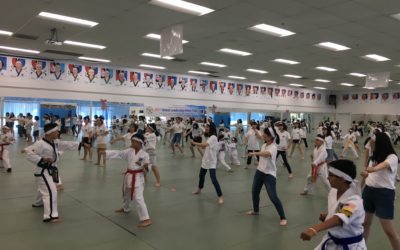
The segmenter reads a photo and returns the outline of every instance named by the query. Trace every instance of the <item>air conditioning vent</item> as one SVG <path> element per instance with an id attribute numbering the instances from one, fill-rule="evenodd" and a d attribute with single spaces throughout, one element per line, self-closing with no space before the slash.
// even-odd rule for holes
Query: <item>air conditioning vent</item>
<path id="1" fill-rule="evenodd" d="M 188 60 L 179 58 L 175 58 L 173 59 L 172 60 L 172 61 L 179 62 L 185 62 Z"/>

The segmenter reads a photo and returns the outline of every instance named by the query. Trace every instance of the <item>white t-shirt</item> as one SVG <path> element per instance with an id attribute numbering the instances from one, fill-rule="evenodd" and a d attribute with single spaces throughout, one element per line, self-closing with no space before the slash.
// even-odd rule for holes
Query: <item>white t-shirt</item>
<path id="1" fill-rule="evenodd" d="M 82 127 L 82 137 L 88 137 L 89 132 L 92 132 L 92 128 L 90 124 L 88 123 Z"/>
<path id="2" fill-rule="evenodd" d="M 182 122 L 178 124 L 178 123 L 173 124 L 172 128 L 174 131 L 174 133 L 182 133 L 184 128 L 185 128 L 185 126 Z"/>
<path id="3" fill-rule="evenodd" d="M 274 143 L 269 144 L 268 146 L 267 143 L 266 143 L 262 145 L 260 152 L 268 152 L 272 155 L 269 157 L 264 157 L 260 156 L 259 164 L 258 165 L 257 170 L 261 171 L 263 173 L 271 175 L 275 177 L 276 177 L 276 164 L 275 164 L 277 152 L 277 145 Z"/>
<path id="4" fill-rule="evenodd" d="M 332 149 L 333 141 L 332 137 L 330 136 L 325 137 L 324 139 L 326 143 L 326 149 Z"/>
<path id="5" fill-rule="evenodd" d="M 371 173 L 369 173 L 367 178 L 366 179 L 366 185 L 377 188 L 385 188 L 395 190 L 395 185 L 397 172 L 398 162 L 398 157 L 394 154 L 392 154 L 387 156 L 385 162 L 389 163 L 390 167 Z M 368 166 L 372 166 L 376 164 L 375 162 L 370 161 Z"/>
<path id="6" fill-rule="evenodd" d="M 70 127 L 71 123 L 71 119 L 70 118 L 66 118 L 65 121 L 65 127 Z"/>
<path id="7" fill-rule="evenodd" d="M 291 138 L 289 132 L 285 131 L 281 132 L 278 130 L 277 129 L 277 134 L 278 134 L 280 138 L 280 142 L 277 146 L 278 150 L 281 151 L 286 151 L 288 147 L 289 143 L 289 141 Z"/>
<path id="8" fill-rule="evenodd" d="M 247 145 L 247 149 L 250 150 L 260 150 L 259 142 L 257 137 L 256 134 L 259 134 L 260 136 L 260 132 L 257 130 L 251 129 L 246 133 Z"/>
<path id="9" fill-rule="evenodd" d="M 293 140 L 300 140 L 301 138 L 301 133 L 302 133 L 301 129 L 297 128 L 294 128 L 292 131 L 292 136 Z"/>
<path id="10" fill-rule="evenodd" d="M 39 125 L 38 121 L 34 121 L 33 124 L 33 131 L 39 131 Z"/>
<path id="11" fill-rule="evenodd" d="M 145 150 L 154 149 L 156 148 L 157 137 L 156 137 L 155 133 L 145 133 L 144 137 L 145 137 L 146 140 L 144 141 L 146 142 L 145 145 Z"/>
<path id="12" fill-rule="evenodd" d="M 214 135 L 213 135 L 207 139 L 208 146 L 205 149 L 204 155 L 203 155 L 201 167 L 204 169 L 216 169 L 217 161 L 217 155 L 219 148 L 219 144 L 216 136 Z"/>
<path id="13" fill-rule="evenodd" d="M 100 125 L 102 126 L 97 126 L 96 125 L 95 130 L 96 135 L 97 133 L 96 142 L 98 144 L 106 144 L 106 136 L 104 135 L 98 135 L 99 134 L 101 134 L 107 131 L 107 130 L 104 124 Z"/>

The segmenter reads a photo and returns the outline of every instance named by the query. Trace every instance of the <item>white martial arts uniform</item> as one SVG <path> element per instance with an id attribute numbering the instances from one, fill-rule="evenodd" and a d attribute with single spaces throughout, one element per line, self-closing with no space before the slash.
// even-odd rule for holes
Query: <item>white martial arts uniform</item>
<path id="1" fill-rule="evenodd" d="M 218 160 L 223 166 L 227 168 L 228 171 L 232 170 L 231 169 L 231 167 L 227 164 L 225 160 L 226 152 L 226 145 L 224 141 L 222 140 L 223 141 L 218 141 L 219 146 L 218 155 Z"/>
<path id="2" fill-rule="evenodd" d="M 354 142 L 357 140 L 356 136 L 353 132 L 352 134 L 347 134 L 343 137 L 344 147 L 344 148 L 341 155 L 345 158 L 347 150 L 349 147 L 357 159 L 359 156 L 355 148 Z"/>
<path id="3" fill-rule="evenodd" d="M 344 249 L 342 245 L 335 244 L 331 238 L 332 236 L 339 239 L 356 237 L 360 237 L 361 241 L 352 244 L 348 244 L 348 250 L 365 250 L 367 249 L 364 238 L 362 238 L 365 213 L 362 199 L 357 192 L 355 188 L 351 187 L 337 200 L 337 189 L 331 187 L 328 197 L 328 212 L 326 219 L 336 216 L 342 221 L 342 225 L 334 227 L 329 229 L 328 232 L 323 238 L 321 242 L 314 250 L 321 250 L 324 243 L 326 244 L 325 247 L 326 250 L 340 250 Z"/>
<path id="4" fill-rule="evenodd" d="M 7 132 L 6 134 L 2 134 L 1 137 L 0 144 L 3 146 L 0 146 L 0 155 L 3 163 L 3 167 L 6 169 L 11 169 L 11 166 L 9 152 L 8 146 L 9 148 L 9 144 L 13 144 L 15 141 L 13 136 L 11 132 Z"/>
<path id="5" fill-rule="evenodd" d="M 156 150 L 157 136 L 154 134 L 156 133 L 145 133 L 144 138 L 145 136 L 145 150 L 149 155 L 150 165 L 149 163 L 149 168 L 150 170 L 153 164 L 157 165 L 156 162 L 157 158 L 156 157 Z"/>
<path id="6" fill-rule="evenodd" d="M 331 187 L 329 182 L 327 178 L 328 178 L 328 170 L 327 166 L 326 161 L 328 155 L 324 144 L 323 144 L 319 147 L 315 147 L 313 151 L 313 160 L 312 164 L 314 164 L 318 166 L 317 173 L 317 178 L 324 184 L 325 188 L 329 191 Z M 304 189 L 307 193 L 312 194 L 313 190 L 314 182 L 312 174 L 312 170 L 311 169 L 307 177 L 307 183 Z"/>
<path id="7" fill-rule="evenodd" d="M 240 162 L 238 158 L 238 153 L 236 145 L 236 143 L 230 142 L 232 143 L 228 143 L 227 146 L 229 150 L 230 157 L 231 163 L 232 164 L 240 166 Z"/>
<path id="8" fill-rule="evenodd" d="M 50 221 L 58 218 L 57 197 L 57 191 L 56 184 L 50 174 L 51 170 L 41 167 L 39 167 L 42 158 L 49 158 L 54 162 L 50 165 L 55 168 L 59 167 L 58 166 L 60 151 L 74 150 L 78 150 L 79 142 L 71 141 L 64 141 L 54 140 L 54 144 L 44 139 L 36 142 L 32 145 L 24 149 L 27 154 L 27 159 L 36 165 L 34 170 L 34 174 L 36 178 L 36 182 L 38 187 L 38 190 L 35 202 L 32 204 L 35 206 L 39 206 L 44 205 L 43 221 Z"/>
<path id="9" fill-rule="evenodd" d="M 134 148 L 129 148 L 121 151 L 119 150 L 106 150 L 106 159 L 120 159 L 127 160 L 128 162 L 127 172 L 125 173 L 123 183 L 123 206 L 124 212 L 129 212 L 131 208 L 131 202 L 134 194 L 136 203 L 137 211 L 140 221 L 142 221 L 150 219 L 146 204 L 145 203 L 143 195 L 144 187 L 144 173 L 143 166 L 150 163 L 149 156 L 142 148 L 137 153 Z M 137 173 L 132 172 L 137 170 Z M 134 185 L 131 184 L 134 182 Z"/>

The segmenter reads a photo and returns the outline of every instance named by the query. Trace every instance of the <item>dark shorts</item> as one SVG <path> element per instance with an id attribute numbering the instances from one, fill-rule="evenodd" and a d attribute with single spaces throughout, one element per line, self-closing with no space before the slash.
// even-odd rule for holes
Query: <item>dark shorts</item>
<path id="1" fill-rule="evenodd" d="M 378 218 L 392 220 L 394 217 L 394 208 L 395 190 L 384 188 L 376 188 L 365 186 L 362 194 L 364 210 L 369 213 L 375 214 Z"/>
<path id="2" fill-rule="evenodd" d="M 33 136 L 35 137 L 39 137 L 39 130 L 35 130 L 37 131 L 33 131 Z"/>
<path id="3" fill-rule="evenodd" d="M 300 140 L 293 140 L 294 145 L 295 144 L 299 144 L 300 142 Z"/>
<path id="4" fill-rule="evenodd" d="M 175 133 L 173 138 L 171 142 L 173 144 L 179 144 L 181 141 L 182 133 Z"/>
<path id="5" fill-rule="evenodd" d="M 202 137 L 201 136 L 197 136 L 193 138 L 193 141 L 197 143 L 201 143 L 202 141 Z"/>
<path id="6" fill-rule="evenodd" d="M 83 137 L 82 140 L 83 145 L 84 144 L 88 144 L 92 145 L 92 140 L 89 141 L 89 137 Z"/>

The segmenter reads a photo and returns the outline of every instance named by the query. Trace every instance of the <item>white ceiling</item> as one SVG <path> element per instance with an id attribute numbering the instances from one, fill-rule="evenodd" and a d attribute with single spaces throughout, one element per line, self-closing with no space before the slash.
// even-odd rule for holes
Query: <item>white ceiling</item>
<path id="1" fill-rule="evenodd" d="M 8 1 L 0 16 L 0 29 L 6 30 L 21 34 L 38 36 L 38 40 L 28 40 L 12 37 L 0 36 L 0 44 L 43 51 L 47 49 L 51 49 L 78 53 L 93 57 L 110 59 L 114 65 L 136 67 L 141 63 L 165 66 L 167 72 L 185 73 L 189 70 L 216 71 L 215 75 L 225 78 L 229 75 L 245 76 L 251 82 L 258 82 L 263 79 L 278 81 L 282 86 L 291 83 L 301 83 L 308 87 L 323 86 L 333 90 L 350 89 L 337 84 L 343 82 L 350 82 L 362 87 L 364 83 L 364 79 L 346 75 L 351 72 L 369 73 L 389 71 L 393 80 L 389 88 L 400 88 L 400 67 L 396 67 L 400 62 L 400 21 L 393 19 L 392 15 L 400 12 L 400 0 L 281 0 L 277 1 L 257 0 L 192 0 L 190 1 L 217 10 L 201 17 L 181 13 L 149 4 L 149 0 L 87 0 L 83 1 L 73 0 L 66 1 L 48 0 L 16 0 Z M 175 24 L 184 24 L 184 39 L 191 41 L 184 46 L 184 54 L 175 57 L 187 60 L 183 63 L 139 56 L 144 52 L 159 53 L 159 42 L 143 38 L 148 33 L 159 33 L 161 29 Z M 99 22 L 99 26 L 88 28 L 42 19 L 36 17 L 40 11 L 52 12 Z M 60 47 L 50 47 L 44 44 L 49 35 L 50 28 L 57 28 L 59 41 L 70 40 L 99 44 L 107 46 L 105 50 L 97 50 L 64 45 Z M 292 36 L 279 38 L 248 30 L 252 25 L 264 23 L 284 28 L 297 33 Z M 326 41 L 338 43 L 352 48 L 350 51 L 334 52 L 318 48 L 312 45 Z M 224 47 L 238 49 L 251 52 L 253 56 L 241 57 L 218 53 L 217 50 Z M 380 63 L 365 60 L 360 57 L 371 53 L 390 57 L 390 61 Z M 299 65 L 287 65 L 270 62 L 276 58 L 282 58 L 300 61 Z M 229 66 L 222 69 L 199 65 L 203 61 L 218 62 Z M 42 53 L 38 56 L 51 59 L 75 59 L 71 57 L 47 53 Z M 262 75 L 244 71 L 247 67 L 265 70 L 270 73 Z M 317 66 L 324 66 L 336 68 L 338 72 L 326 72 L 313 69 Z M 282 77 L 283 74 L 296 74 L 308 78 L 299 80 Z M 318 78 L 329 79 L 333 83 L 318 83 L 311 80 Z"/>

